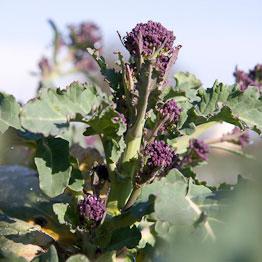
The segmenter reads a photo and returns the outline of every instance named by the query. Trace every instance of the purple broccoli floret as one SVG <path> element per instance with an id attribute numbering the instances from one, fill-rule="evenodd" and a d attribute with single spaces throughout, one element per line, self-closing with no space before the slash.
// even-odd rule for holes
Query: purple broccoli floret
<path id="1" fill-rule="evenodd" d="M 239 127 L 235 127 L 230 134 L 234 136 L 236 136 L 236 138 L 232 141 L 235 142 L 237 144 L 238 144 L 242 147 L 243 147 L 250 143 L 250 137 L 248 132 L 246 131 L 243 132 Z"/>
<path id="2" fill-rule="evenodd" d="M 262 91 L 262 64 L 258 64 L 251 70 L 249 70 L 249 73 L 247 73 L 241 70 L 237 69 L 236 70 L 234 73 L 235 78 L 237 83 L 239 84 L 240 88 L 241 91 L 245 91 L 248 87 L 249 86 L 253 86 L 257 87 L 258 90 Z"/>
<path id="3" fill-rule="evenodd" d="M 86 23 L 82 23 L 78 26 L 72 25 L 69 26 L 70 34 L 70 41 L 71 39 L 70 46 L 72 46 L 81 49 L 86 52 L 86 48 L 89 47 L 94 48 L 95 46 L 96 45 L 101 44 L 102 38 L 101 33 L 99 28 L 96 24 L 92 23 L 84 22 Z"/>
<path id="4" fill-rule="evenodd" d="M 131 56 L 136 57 L 141 55 L 145 58 L 156 55 L 156 65 L 159 72 L 161 76 L 164 76 L 166 70 L 168 66 L 170 60 L 175 50 L 173 46 L 176 37 L 174 36 L 173 32 L 168 30 L 163 26 L 159 23 L 151 21 L 146 22 L 148 23 L 140 23 L 135 26 L 124 38 L 124 44 L 127 49 L 131 55 Z"/>
<path id="5" fill-rule="evenodd" d="M 200 160 L 206 161 L 208 160 L 208 156 L 209 150 L 208 146 L 204 141 L 197 139 L 191 139 L 189 143 L 189 150 L 190 150 L 198 156 Z"/>
<path id="6" fill-rule="evenodd" d="M 79 201 L 78 206 L 81 219 L 82 218 L 96 222 L 100 222 L 102 219 L 106 210 L 105 204 L 103 200 L 97 196 L 89 194 L 84 195 L 84 199 Z"/>
<path id="7" fill-rule="evenodd" d="M 157 168 L 166 168 L 171 166 L 176 156 L 174 149 L 163 141 L 159 141 L 155 140 L 155 141 L 147 145 L 144 152 L 147 157 L 148 157 L 147 161 L 147 165 L 150 167 Z"/>
<path id="8" fill-rule="evenodd" d="M 165 119 L 170 122 L 175 122 L 175 124 L 179 120 L 182 109 L 178 106 L 175 100 L 169 100 L 160 108 L 159 112 L 162 118 Z"/>

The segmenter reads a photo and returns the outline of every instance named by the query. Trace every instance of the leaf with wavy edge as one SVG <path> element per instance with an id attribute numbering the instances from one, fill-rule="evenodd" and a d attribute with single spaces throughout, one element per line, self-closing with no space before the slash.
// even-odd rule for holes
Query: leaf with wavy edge
<path id="1" fill-rule="evenodd" d="M 173 169 L 166 177 L 149 185 L 146 185 L 142 190 L 142 194 L 139 201 L 144 201 L 151 195 L 156 196 L 154 207 L 155 212 L 153 216 L 156 220 L 166 224 L 168 228 L 165 232 L 169 232 L 173 226 L 180 228 L 184 228 L 188 231 L 196 230 L 203 227 L 204 231 L 211 239 L 215 240 L 215 234 L 210 224 L 209 219 L 213 212 L 212 208 L 219 208 L 218 204 L 214 205 L 214 200 L 208 198 L 212 195 L 211 190 L 204 186 L 194 184 L 192 179 L 187 180 L 177 169 Z M 210 208 L 203 210 L 199 206 L 207 203 Z M 155 226 L 160 227 L 159 223 Z"/>
<path id="2" fill-rule="evenodd" d="M 244 92 L 239 91 L 238 86 L 234 85 L 230 86 L 225 85 L 216 81 L 212 88 L 206 90 L 200 89 L 198 94 L 202 100 L 197 104 L 196 109 L 196 113 L 198 117 L 203 117 L 208 120 L 223 121 L 244 127 L 250 128 L 259 133 L 261 133 L 262 129 L 262 99 L 260 94 L 258 90 L 254 87 L 250 87 Z"/>
<path id="3" fill-rule="evenodd" d="M 9 217 L 5 215 L 0 213 L 0 254 L 8 259 L 12 256 L 20 257 L 24 258 L 28 261 L 30 261 L 37 255 L 42 252 L 44 252 L 44 248 L 46 248 L 51 244 L 53 240 L 47 235 L 40 231 L 40 226 L 36 226 L 17 219 L 15 218 Z"/>
<path id="4" fill-rule="evenodd" d="M 60 133 L 62 129 L 68 128 L 70 120 L 76 119 L 77 115 L 80 115 L 80 120 L 90 113 L 95 108 L 101 103 L 102 99 L 97 90 L 94 86 L 88 86 L 85 84 L 81 84 L 77 82 L 73 82 L 65 90 L 43 89 L 40 96 L 30 101 L 23 107 L 20 115 L 22 126 L 29 131 L 36 133 L 40 133 L 46 136 L 51 135 L 55 136 Z"/>

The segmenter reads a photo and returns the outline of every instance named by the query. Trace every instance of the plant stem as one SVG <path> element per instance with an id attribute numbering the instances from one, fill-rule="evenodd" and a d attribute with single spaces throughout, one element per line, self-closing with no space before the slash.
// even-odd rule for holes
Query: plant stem
<path id="1" fill-rule="evenodd" d="M 126 148 L 122 158 L 121 165 L 120 169 L 121 175 L 115 176 L 114 180 L 111 184 L 111 190 L 109 196 L 108 206 L 111 208 L 117 206 L 118 209 L 122 209 L 125 205 L 127 200 L 132 192 L 133 186 L 133 179 L 136 168 L 135 162 L 129 165 L 130 161 L 134 159 L 138 159 L 138 155 L 141 145 L 142 138 L 145 121 L 145 117 L 147 108 L 149 95 L 151 91 L 152 87 L 152 72 L 153 68 L 150 62 L 143 64 L 144 68 L 141 69 L 141 74 L 138 83 L 139 95 L 139 99 L 137 107 L 137 115 L 136 120 L 133 126 L 128 130 L 126 138 Z"/>
<path id="2" fill-rule="evenodd" d="M 131 207 L 134 204 L 141 193 L 141 187 L 139 186 L 135 186 L 132 191 L 130 196 L 124 208 L 123 209 L 124 211 Z"/>
<path id="3" fill-rule="evenodd" d="M 146 76 L 146 80 L 145 83 L 143 79 L 141 81 L 141 86 L 139 86 L 140 91 L 138 104 L 137 117 L 133 127 L 128 131 L 127 138 L 127 147 L 122 160 L 123 163 L 127 162 L 131 159 L 138 156 L 137 155 L 138 153 L 140 148 L 143 132 L 143 130 L 145 122 L 145 118 L 148 102 L 149 95 L 151 90 L 152 80 L 151 82 L 152 72 L 152 66 L 150 63 L 148 66 L 148 75 Z M 142 77 L 143 78 L 143 74 Z"/>

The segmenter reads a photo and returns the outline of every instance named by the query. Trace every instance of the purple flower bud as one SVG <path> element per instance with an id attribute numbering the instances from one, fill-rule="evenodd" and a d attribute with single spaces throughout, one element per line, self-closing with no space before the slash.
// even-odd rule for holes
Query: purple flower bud
<path id="1" fill-rule="evenodd" d="M 145 155 L 149 158 L 147 160 L 147 164 L 149 167 L 158 168 L 163 168 L 170 167 L 173 163 L 173 162 L 176 157 L 176 155 L 174 149 L 163 141 L 159 141 L 155 140 L 155 141 L 147 145 L 144 151 Z"/>
<path id="2" fill-rule="evenodd" d="M 254 69 L 250 70 L 249 73 L 247 73 L 241 70 L 236 69 L 236 70 L 234 73 L 235 78 L 237 83 L 239 84 L 240 88 L 241 91 L 245 91 L 248 87 L 249 86 L 254 86 L 258 88 L 258 90 L 262 91 L 262 64 L 259 64 L 255 66 Z"/>
<path id="3" fill-rule="evenodd" d="M 175 100 L 169 100 L 160 108 L 159 112 L 162 118 L 165 119 L 170 122 L 175 122 L 175 124 L 179 120 L 182 109 L 178 106 Z"/>
<path id="4" fill-rule="evenodd" d="M 182 166 L 189 165 L 193 165 L 199 162 L 200 161 L 206 161 L 208 160 L 208 156 L 209 150 L 208 145 L 204 143 L 204 141 L 197 139 L 192 139 L 189 141 L 189 145 L 188 150 L 186 154 L 182 160 L 181 163 Z"/>
<path id="5" fill-rule="evenodd" d="M 83 197 L 85 198 L 78 203 L 78 207 L 81 219 L 82 218 L 83 218 L 96 222 L 100 222 L 102 219 L 106 210 L 105 204 L 103 200 L 97 196 L 89 194 L 87 194 Z"/>
<path id="6" fill-rule="evenodd" d="M 69 26 L 70 34 L 70 41 L 71 39 L 70 46 L 72 46 L 78 48 L 86 52 L 86 48 L 89 47 L 94 48 L 94 47 L 98 48 L 102 47 L 96 45 L 101 45 L 102 38 L 101 33 L 98 26 L 93 23 L 82 23 L 78 26 L 74 26 L 74 25 Z"/>
<path id="7" fill-rule="evenodd" d="M 242 147 L 243 147 L 250 143 L 250 137 L 248 132 L 246 131 L 243 132 L 239 127 L 235 127 L 230 134 L 236 136 L 236 138 L 233 142 L 237 143 L 238 144 Z"/>
<path id="8" fill-rule="evenodd" d="M 197 139 L 191 139 L 189 143 L 189 149 L 198 156 L 201 160 L 206 161 L 208 160 L 208 156 L 209 150 L 208 145 L 204 143 L 204 141 Z"/>
<path id="9" fill-rule="evenodd" d="M 159 23 L 151 21 L 146 22 L 148 23 L 139 23 L 133 28 L 131 32 L 127 33 L 123 40 L 125 46 L 131 55 L 135 57 L 141 55 L 146 58 L 157 53 L 156 62 L 157 69 L 162 77 L 164 75 L 170 60 L 175 50 L 173 46 L 175 39 L 173 32 L 168 30 Z"/>
<path id="10" fill-rule="evenodd" d="M 125 117 L 122 113 L 121 114 L 120 112 L 118 117 L 114 117 L 113 120 L 115 122 L 123 121 L 121 122 L 126 125 L 127 123 L 127 121 Z"/>

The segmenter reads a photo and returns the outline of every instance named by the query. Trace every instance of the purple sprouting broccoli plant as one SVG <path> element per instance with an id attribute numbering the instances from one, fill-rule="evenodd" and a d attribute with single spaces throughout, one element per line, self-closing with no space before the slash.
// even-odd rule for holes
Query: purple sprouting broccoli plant
<path id="1" fill-rule="evenodd" d="M 201 87 L 200 81 L 192 74 L 179 72 L 175 77 L 175 87 L 168 77 L 172 66 L 178 57 L 180 46 L 174 47 L 175 35 L 159 23 L 151 21 L 137 24 L 122 40 L 130 55 L 127 61 L 120 52 L 116 52 L 118 60 L 114 68 L 110 68 L 101 54 L 101 33 L 94 24 L 86 23 L 71 27 L 69 37 L 63 37 L 63 45 L 59 44 L 62 35 L 52 23 L 55 34 L 53 58 L 42 59 L 39 65 L 44 88 L 36 98 L 23 105 L 18 104 L 13 97 L 0 92 L 0 132 L 10 134 L 13 143 L 2 148 L 27 147 L 32 153 L 30 167 L 34 166 L 34 181 L 39 178 L 39 187 L 43 192 L 39 198 L 42 203 L 30 203 L 38 197 L 32 198 L 26 207 L 30 217 L 30 206 L 34 206 L 31 221 L 38 225 L 35 229 L 37 237 L 43 234 L 48 243 L 35 250 L 44 252 L 55 242 L 51 249 L 58 248 L 59 257 L 66 261 L 69 255 L 83 254 L 91 261 L 119 260 L 137 260 L 144 257 L 149 260 L 154 260 L 144 247 L 153 246 L 148 250 L 152 251 L 159 240 L 172 239 L 173 228 L 179 229 L 179 236 L 202 242 L 201 235 L 216 240 L 215 231 L 209 221 L 209 207 L 218 206 L 220 200 L 213 197 L 218 189 L 207 187 L 203 182 L 200 187 L 196 172 L 202 172 L 194 167 L 209 160 L 209 150 L 216 147 L 240 155 L 243 146 L 249 143 L 248 128 L 261 133 L 262 105 L 261 94 L 256 90 L 261 81 L 261 66 L 257 66 L 248 75 L 248 81 L 241 75 L 245 90 L 250 83 L 256 86 L 240 93 L 235 84 L 231 86 L 216 82 L 213 87 L 208 89 Z M 66 59 L 71 65 L 71 72 L 86 72 L 86 76 L 90 76 L 95 61 L 107 85 L 102 87 L 93 74 L 87 83 L 74 82 L 64 89 L 46 88 L 61 70 L 60 49 L 66 49 Z M 233 123 L 236 127 L 232 132 L 213 138 L 213 132 L 205 133 L 209 128 L 223 122 Z M 44 205 L 48 213 L 42 225 L 35 223 L 42 220 L 35 217 L 35 211 L 40 210 Z M 11 222 L 16 225 L 25 216 L 2 220 L 0 225 Z M 237 144 L 236 149 L 226 150 L 225 145 Z M 22 230 L 29 224 L 30 240 L 33 225 L 28 223 L 28 218 Z M 6 203 L 0 200 L 0 209 L 6 210 Z M 1 166 L 7 163 L 1 155 Z M 5 197 L 9 206 L 9 197 Z M 1 237 L 1 246 L 5 239 Z M 205 136 L 205 140 L 197 139 Z M 6 238 L 9 246 L 10 239 Z"/>
<path id="2" fill-rule="evenodd" d="M 240 87 L 241 92 L 242 91 L 245 91 L 248 87 L 249 86 L 254 86 L 258 88 L 258 90 L 262 91 L 262 64 L 257 64 L 254 68 L 247 73 L 237 68 L 236 69 L 234 73 L 234 76 L 237 84 L 238 83 Z"/>
<path id="3" fill-rule="evenodd" d="M 78 206 L 80 218 L 82 220 L 89 220 L 89 221 L 98 223 L 102 220 L 106 209 L 105 204 L 103 200 L 97 196 L 90 194 L 86 194 L 85 196 L 84 194 L 84 199 L 79 201 Z"/>

